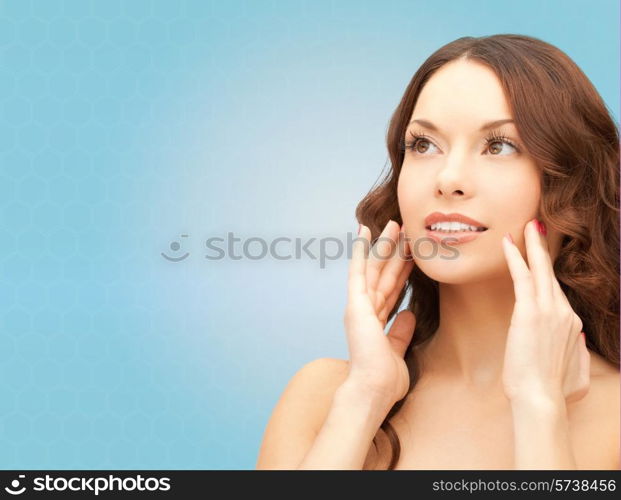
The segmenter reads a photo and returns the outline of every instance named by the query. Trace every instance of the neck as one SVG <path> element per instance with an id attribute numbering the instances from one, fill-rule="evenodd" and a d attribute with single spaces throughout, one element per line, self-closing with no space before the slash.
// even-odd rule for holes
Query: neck
<path id="1" fill-rule="evenodd" d="M 446 377 L 467 385 L 487 390 L 494 389 L 502 389 L 502 372 L 506 339 L 515 301 L 512 281 L 504 279 L 462 285 L 439 284 L 439 312 L 440 320 L 438 329 L 430 340 L 421 347 L 424 361 L 424 372 L 435 376 Z"/>

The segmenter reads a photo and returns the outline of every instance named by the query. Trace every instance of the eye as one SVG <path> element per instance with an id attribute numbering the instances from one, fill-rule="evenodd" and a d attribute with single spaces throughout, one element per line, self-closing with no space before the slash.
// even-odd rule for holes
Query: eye
<path id="1" fill-rule="evenodd" d="M 411 151 L 417 154 L 425 154 L 428 150 L 430 146 L 436 147 L 425 134 L 413 134 L 411 131 L 410 134 L 411 140 L 405 143 L 405 150 Z M 422 151 L 419 146 L 423 145 Z"/>
<path id="2" fill-rule="evenodd" d="M 491 131 L 485 139 L 485 149 L 490 151 L 492 156 L 505 156 L 514 152 L 518 152 L 520 151 L 516 144 L 503 134 L 497 131 Z M 409 134 L 411 139 L 404 143 L 404 147 L 403 150 L 410 151 L 416 155 L 426 155 L 430 147 L 436 147 L 428 136 L 423 133 L 412 133 L 410 130 Z M 508 146 L 514 150 L 506 154 L 499 154 L 504 150 L 503 146 Z"/>
<path id="3" fill-rule="evenodd" d="M 519 152 L 517 145 L 507 137 L 501 133 L 496 131 L 492 131 L 486 138 L 486 144 L 487 148 L 491 151 L 493 156 L 504 156 L 506 155 L 496 154 L 496 152 L 502 151 L 502 145 L 507 145 L 513 148 L 514 152 Z"/>
<path id="4" fill-rule="evenodd" d="M 493 144 L 500 145 L 510 145 L 508 146 L 513 147 L 511 144 L 505 141 L 492 141 L 490 144 L 490 146 L 495 145 Z M 500 150 L 498 146 L 494 147 L 495 151 L 499 151 Z M 503 156 L 505 155 L 495 154 L 495 153 L 492 155 L 497 156 Z"/>

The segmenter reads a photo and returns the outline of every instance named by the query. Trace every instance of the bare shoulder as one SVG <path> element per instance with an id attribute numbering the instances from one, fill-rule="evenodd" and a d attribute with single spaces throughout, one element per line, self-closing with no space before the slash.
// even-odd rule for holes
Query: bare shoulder
<path id="1" fill-rule="evenodd" d="M 256 466 L 257 469 L 293 469 L 301 462 L 322 426 L 329 411 L 335 391 L 345 380 L 349 371 L 349 361 L 328 357 L 316 359 L 305 364 L 291 377 L 275 407 L 265 430 Z"/>
<path id="2" fill-rule="evenodd" d="M 617 366 L 593 351 L 589 351 L 591 356 L 591 375 L 589 391 L 585 397 L 574 404 L 572 410 L 573 416 L 572 420 L 575 424 L 576 438 L 585 458 L 583 468 L 617 469 L 621 467 L 619 460 L 620 419 L 621 415 L 621 375 Z"/>

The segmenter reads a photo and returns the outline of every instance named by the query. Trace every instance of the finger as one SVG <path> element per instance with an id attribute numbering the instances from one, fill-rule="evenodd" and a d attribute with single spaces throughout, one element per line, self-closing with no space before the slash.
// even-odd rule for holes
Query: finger
<path id="1" fill-rule="evenodd" d="M 391 219 L 385 227 L 370 251 L 369 259 L 367 263 L 367 289 L 374 303 L 377 283 L 382 270 L 388 259 L 395 245 L 395 240 L 398 236 L 399 230 L 399 224 Z"/>
<path id="2" fill-rule="evenodd" d="M 552 283 L 553 293 L 556 301 L 560 301 L 566 305 L 571 307 L 569 300 L 566 295 L 561 286 L 559 281 L 554 274 L 553 285 Z"/>
<path id="3" fill-rule="evenodd" d="M 400 230 L 403 234 L 401 240 L 397 243 L 400 244 L 400 250 L 405 260 L 412 261 L 414 260 L 413 257 L 410 244 L 411 240 L 406 234 L 403 224 Z"/>
<path id="4" fill-rule="evenodd" d="M 396 353 L 401 357 L 403 357 L 411 341 L 415 329 L 416 321 L 415 315 L 410 310 L 404 310 L 397 315 L 391 327 L 387 336 L 394 351 Z"/>
<path id="5" fill-rule="evenodd" d="M 569 367 L 568 375 L 563 389 L 568 403 L 578 401 L 584 397 L 589 391 L 589 387 L 591 376 L 591 356 L 585 342 L 585 338 L 582 332 L 578 337 L 573 357 Z"/>
<path id="6" fill-rule="evenodd" d="M 383 307 L 379 314 L 379 320 L 386 321 L 389 313 L 393 309 L 398 298 L 404 287 L 407 286 L 407 280 L 414 266 L 414 261 L 404 261 L 402 269 L 397 279 L 393 290 L 387 298 Z"/>
<path id="7" fill-rule="evenodd" d="M 572 307 L 569 300 L 562 287 L 556 275 L 553 268 L 553 281 L 552 283 L 553 293 L 556 301 L 564 304 L 565 306 Z"/>
<path id="8" fill-rule="evenodd" d="M 360 294 L 365 294 L 367 289 L 366 280 L 366 266 L 368 255 L 368 251 L 370 244 L 370 231 L 366 226 L 361 225 L 358 237 L 353 241 L 352 250 L 352 258 L 349 266 L 348 287 L 348 294 L 352 298 Z"/>
<path id="9" fill-rule="evenodd" d="M 565 374 L 566 372 L 565 383 L 565 392 L 575 386 L 580 368 L 580 346 L 582 341 L 581 339 L 582 335 L 581 333 L 574 336 L 570 341 L 567 347 L 566 355 Z"/>
<path id="10" fill-rule="evenodd" d="M 412 262 L 407 257 L 403 255 L 404 233 L 399 231 L 397 244 L 393 253 L 383 268 L 377 285 L 376 292 L 378 296 L 379 308 L 382 309 L 388 301 L 389 297 L 400 281 L 400 275 L 403 270 L 405 264 Z"/>
<path id="11" fill-rule="evenodd" d="M 584 331 L 580 331 L 582 327 L 580 327 L 579 332 L 580 333 L 574 333 L 570 335 L 570 337 L 567 342 L 566 349 L 566 354 L 570 353 L 576 350 L 579 345 L 582 341 L 582 338 L 580 338 L 584 335 Z"/>
<path id="12" fill-rule="evenodd" d="M 544 307 L 553 305 L 555 297 L 553 287 L 554 274 L 550 257 L 547 239 L 544 235 L 539 232 L 537 219 L 533 219 L 525 226 L 525 237 L 528 265 L 535 284 L 535 291 L 538 302 Z"/>
<path id="13" fill-rule="evenodd" d="M 513 282 L 516 303 L 519 304 L 530 302 L 535 300 L 535 291 L 533 279 L 530 271 L 519 250 L 515 244 L 507 240 L 506 235 L 502 239 L 503 251 Z"/>
<path id="14" fill-rule="evenodd" d="M 543 243 L 546 250 L 547 250 L 546 255 L 548 259 L 551 273 L 552 291 L 555 301 L 562 301 L 566 305 L 570 305 L 569 301 L 563 290 L 559 281 L 556 276 L 554 269 L 554 262 L 550 253 L 549 241 L 546 235 L 542 235 Z"/>

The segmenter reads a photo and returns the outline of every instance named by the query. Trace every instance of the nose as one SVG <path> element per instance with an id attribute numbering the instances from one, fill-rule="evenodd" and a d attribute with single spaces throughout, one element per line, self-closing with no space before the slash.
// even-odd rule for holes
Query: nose
<path id="1" fill-rule="evenodd" d="M 469 172 L 468 161 L 463 155 L 460 157 L 454 153 L 451 157 L 447 157 L 447 161 L 438 173 L 436 183 L 436 193 L 438 196 L 451 197 L 463 197 L 472 195 L 472 183 Z"/>

